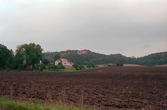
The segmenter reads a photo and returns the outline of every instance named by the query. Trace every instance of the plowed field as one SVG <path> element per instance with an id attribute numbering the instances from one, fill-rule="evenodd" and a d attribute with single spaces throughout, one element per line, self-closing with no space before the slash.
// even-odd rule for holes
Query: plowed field
<path id="1" fill-rule="evenodd" d="M 58 72 L 53 73 L 45 72 L 39 72 L 35 71 L 31 72 L 25 72 L 11 71 L 7 72 L 3 71 L 0 71 L 0 97 L 6 95 L 10 96 L 11 92 L 13 99 L 21 100 L 25 101 L 26 100 L 30 100 L 37 99 L 40 101 L 50 103 L 60 103 L 73 105 L 80 106 L 81 94 L 81 88 L 84 92 L 83 97 L 83 101 L 84 105 L 88 105 L 95 109 L 107 110 L 124 109 L 132 110 L 136 109 L 143 110 L 167 110 L 167 67 L 106 67 L 104 68 L 97 69 L 81 72 L 72 72 L 68 73 Z"/>

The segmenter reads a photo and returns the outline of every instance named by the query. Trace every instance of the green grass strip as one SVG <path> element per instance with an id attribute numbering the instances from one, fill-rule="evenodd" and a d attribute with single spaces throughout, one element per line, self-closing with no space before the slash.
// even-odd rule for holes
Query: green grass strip
<path id="1" fill-rule="evenodd" d="M 78 72 L 82 71 L 91 70 L 99 68 L 103 68 L 101 67 L 89 68 L 85 67 L 85 68 L 81 70 L 77 70 L 74 68 L 69 68 L 63 69 L 56 71 L 58 70 L 54 70 L 52 69 L 53 70 L 44 69 L 43 72 Z"/>
<path id="2" fill-rule="evenodd" d="M 88 107 L 83 107 L 79 108 L 73 107 L 70 106 L 70 107 L 62 105 L 48 105 L 40 103 L 37 101 L 25 102 L 10 100 L 9 101 L 8 97 L 3 97 L 1 98 L 0 99 L 0 110 L 2 109 L 3 110 L 90 110 L 90 108 Z"/>

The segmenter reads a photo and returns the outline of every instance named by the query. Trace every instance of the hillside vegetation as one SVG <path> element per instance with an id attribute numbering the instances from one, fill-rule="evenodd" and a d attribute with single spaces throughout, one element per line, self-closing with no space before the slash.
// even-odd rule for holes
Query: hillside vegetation
<path id="1" fill-rule="evenodd" d="M 54 52 L 45 52 L 44 54 L 44 58 L 47 58 L 50 62 L 54 62 L 54 57 L 56 54 L 60 54 L 61 57 L 64 57 L 77 64 L 84 65 L 89 64 L 87 63 L 100 64 L 106 64 L 110 63 L 121 62 L 127 64 L 136 64 L 148 66 L 160 65 L 167 64 L 167 52 L 163 52 L 151 54 L 143 57 L 137 57 L 139 58 L 131 57 L 127 57 L 120 54 L 113 54 L 107 55 L 93 52 L 89 50 L 86 51 L 88 51 L 87 54 L 79 55 L 77 54 L 77 50 L 66 50 L 68 51 Z"/>

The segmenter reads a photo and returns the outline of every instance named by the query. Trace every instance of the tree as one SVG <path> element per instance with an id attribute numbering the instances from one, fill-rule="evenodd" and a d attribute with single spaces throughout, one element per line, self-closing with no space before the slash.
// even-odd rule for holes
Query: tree
<path id="1" fill-rule="evenodd" d="M 123 66 L 123 63 L 119 61 L 115 63 L 117 67 L 118 66 Z"/>
<path id="2" fill-rule="evenodd" d="M 54 57 L 54 59 L 55 61 L 60 58 L 60 54 L 56 54 Z"/>
<path id="3" fill-rule="evenodd" d="M 90 63 L 86 65 L 88 68 L 92 68 L 90 67 L 95 68 L 95 65 Z"/>
<path id="4" fill-rule="evenodd" d="M 65 67 L 60 61 L 57 66 L 57 70 L 61 69 L 65 69 Z"/>
<path id="5" fill-rule="evenodd" d="M 0 45 L 0 68 L 4 69 L 7 68 L 11 68 L 14 61 L 14 56 L 12 50 L 10 50 L 5 46 L 1 44 Z"/>
<path id="6" fill-rule="evenodd" d="M 74 64 L 73 66 L 77 71 L 79 66 L 76 64 Z"/>
<path id="7" fill-rule="evenodd" d="M 52 64 L 48 64 L 47 69 L 51 70 L 54 69 L 55 71 L 56 65 Z"/>
<path id="8" fill-rule="evenodd" d="M 52 68 L 54 71 L 58 68 L 57 67 L 56 65 L 53 65 Z"/>
<path id="9" fill-rule="evenodd" d="M 85 68 L 83 65 L 79 65 L 78 69 L 81 70 Z"/>
<path id="10" fill-rule="evenodd" d="M 42 63 L 46 65 L 49 63 L 49 60 L 45 58 L 45 59 L 42 60 Z"/>
<path id="11" fill-rule="evenodd" d="M 41 66 L 40 64 L 39 70 L 42 71 L 47 68 L 46 67 L 43 63 Z"/>
<path id="12" fill-rule="evenodd" d="M 23 64 L 24 61 L 25 65 L 32 65 L 33 69 L 34 67 L 34 65 L 39 63 L 43 56 L 42 52 L 43 50 L 39 44 L 32 43 L 28 44 L 19 45 L 16 50 L 16 60 L 18 64 Z"/>
<path id="13" fill-rule="evenodd" d="M 81 70 L 85 68 L 83 65 L 79 65 L 75 64 L 72 66 L 77 70 Z"/>

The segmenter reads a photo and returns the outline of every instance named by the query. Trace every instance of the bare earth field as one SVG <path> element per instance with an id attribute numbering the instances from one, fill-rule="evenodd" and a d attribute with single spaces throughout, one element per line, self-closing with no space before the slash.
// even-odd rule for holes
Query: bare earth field
<path id="1" fill-rule="evenodd" d="M 57 73 L 35 72 L 22 72 L 12 71 L 6 72 L 4 71 L 0 71 L 0 97 L 6 95 L 10 96 L 10 91 L 12 90 L 9 86 L 13 85 L 13 99 L 21 100 L 25 101 L 26 100 L 38 99 L 40 101 L 48 103 L 60 103 L 78 106 L 80 105 L 81 89 L 84 91 L 84 96 L 83 103 L 90 106 L 95 109 L 108 110 L 113 110 L 117 109 L 126 110 L 167 110 L 167 67 L 106 67 L 104 68 L 97 69 L 81 72 L 69 73 L 55 72 Z"/>

